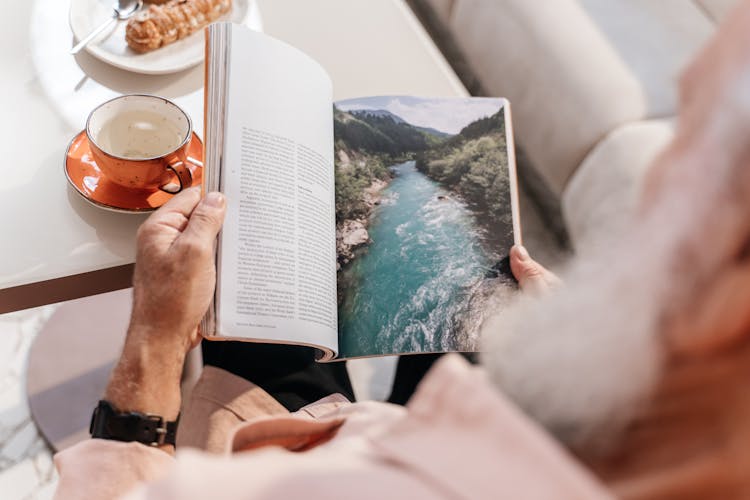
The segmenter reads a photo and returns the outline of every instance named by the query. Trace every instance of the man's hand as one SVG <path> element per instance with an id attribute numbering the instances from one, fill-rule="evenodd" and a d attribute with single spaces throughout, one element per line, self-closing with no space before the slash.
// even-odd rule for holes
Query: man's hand
<path id="1" fill-rule="evenodd" d="M 133 311 L 122 355 L 113 372 L 105 397 L 119 410 L 156 414 L 172 420 L 178 415 L 180 404 L 179 386 L 185 355 L 199 340 L 197 325 L 207 309 L 215 288 L 214 242 L 223 222 L 225 211 L 225 199 L 220 193 L 210 193 L 201 201 L 201 189 L 193 188 L 178 194 L 146 220 L 138 231 L 134 286 Z"/>
<path id="2" fill-rule="evenodd" d="M 196 328 L 207 309 L 214 291 L 215 278 L 214 242 L 223 222 L 225 207 L 222 193 L 209 193 L 204 200 L 200 201 L 200 190 L 195 187 L 176 196 L 151 216 L 139 229 L 137 239 L 137 252 L 134 279 L 134 302 L 129 331 L 147 334 L 152 344 L 186 352 L 198 343 Z"/>
<path id="3" fill-rule="evenodd" d="M 514 245 L 510 252 L 510 263 L 512 272 L 522 290 L 527 293 L 537 294 L 541 294 L 545 293 L 551 289 L 561 285 L 561 280 L 553 273 L 531 258 L 527 250 L 522 245 Z"/>

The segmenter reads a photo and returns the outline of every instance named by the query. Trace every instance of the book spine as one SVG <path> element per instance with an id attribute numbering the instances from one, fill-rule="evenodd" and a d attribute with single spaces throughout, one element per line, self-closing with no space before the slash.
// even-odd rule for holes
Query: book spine
<path id="1" fill-rule="evenodd" d="M 204 142 L 205 146 L 204 163 L 204 192 L 223 191 L 222 174 L 224 165 L 225 145 L 226 117 L 231 52 L 231 23 L 221 22 L 209 25 L 206 29 L 204 99 Z M 218 276 L 221 274 L 217 272 L 217 290 L 200 325 L 200 331 L 203 336 L 213 336 L 217 334 L 216 307 L 218 300 L 216 295 L 219 289 Z M 217 268 L 220 268 L 220 239 L 217 243 Z"/>

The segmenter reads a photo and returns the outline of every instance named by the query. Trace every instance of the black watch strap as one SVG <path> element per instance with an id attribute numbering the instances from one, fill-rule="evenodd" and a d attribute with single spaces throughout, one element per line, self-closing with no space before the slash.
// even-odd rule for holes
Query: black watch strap
<path id="1" fill-rule="evenodd" d="M 175 441 L 179 418 L 173 422 L 165 421 L 163 417 L 135 412 L 121 412 L 116 409 L 106 400 L 101 400 L 93 412 L 89 431 L 92 438 L 98 438 L 130 442 L 134 441 L 153 446 L 168 444 L 175 445 Z"/>

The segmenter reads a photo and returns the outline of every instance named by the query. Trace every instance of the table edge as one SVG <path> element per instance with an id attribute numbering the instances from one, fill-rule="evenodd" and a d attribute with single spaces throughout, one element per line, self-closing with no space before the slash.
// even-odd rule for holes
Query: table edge
<path id="1" fill-rule="evenodd" d="M 46 280 L 0 289 L 0 314 L 8 313 L 55 303 L 81 298 L 131 287 L 133 274 L 134 263 L 117 266 L 58 278 Z"/>

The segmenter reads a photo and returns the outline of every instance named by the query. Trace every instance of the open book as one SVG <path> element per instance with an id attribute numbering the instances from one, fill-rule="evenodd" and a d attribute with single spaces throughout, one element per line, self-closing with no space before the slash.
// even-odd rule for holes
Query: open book
<path id="1" fill-rule="evenodd" d="M 520 241 L 515 168 L 509 106 L 503 98 L 424 98 L 400 96 L 369 97 L 333 103 L 331 80 L 322 67 L 304 53 L 280 41 L 237 24 L 217 23 L 207 28 L 205 100 L 206 189 L 224 191 L 229 206 L 217 248 L 217 286 L 214 300 L 200 327 L 205 338 L 305 345 L 319 349 L 321 361 L 374 355 L 477 350 L 479 327 L 486 312 L 507 302 L 514 289 L 505 258 L 514 241 Z"/>

